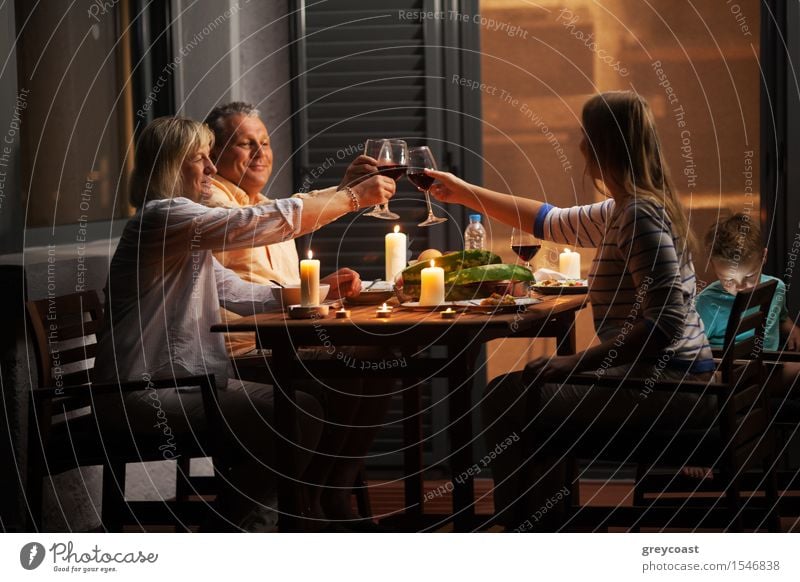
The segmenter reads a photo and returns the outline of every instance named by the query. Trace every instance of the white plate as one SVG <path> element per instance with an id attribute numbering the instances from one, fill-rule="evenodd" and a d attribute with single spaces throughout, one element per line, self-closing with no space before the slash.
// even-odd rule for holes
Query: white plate
<path id="1" fill-rule="evenodd" d="M 450 307 L 456 306 L 456 302 L 446 301 L 436 306 L 430 305 L 422 305 L 418 302 L 405 302 L 399 305 L 401 307 L 416 311 L 424 311 L 431 312 L 435 311 L 444 310 Z"/>
<path id="2" fill-rule="evenodd" d="M 541 300 L 536 298 L 524 298 L 516 298 L 514 304 L 486 305 L 481 305 L 482 299 L 459 301 L 453 303 L 457 307 L 466 308 L 467 310 L 482 313 L 512 313 L 525 310 L 531 305 L 541 303 Z"/>

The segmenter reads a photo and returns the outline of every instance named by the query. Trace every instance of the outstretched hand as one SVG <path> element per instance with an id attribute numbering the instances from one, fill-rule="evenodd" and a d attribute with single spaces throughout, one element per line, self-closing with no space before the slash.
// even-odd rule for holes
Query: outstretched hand
<path id="1" fill-rule="evenodd" d="M 342 268 L 320 280 L 321 283 L 331 284 L 329 297 L 333 299 L 337 299 L 345 297 L 353 297 L 359 295 L 361 291 L 361 282 L 360 275 L 354 270 L 347 268 Z"/>
<path id="2" fill-rule="evenodd" d="M 373 158 L 362 154 L 353 160 L 348 167 L 338 189 L 348 186 L 352 187 L 369 177 L 378 174 L 377 161 Z"/>
<path id="3" fill-rule="evenodd" d="M 463 204 L 472 196 L 472 186 L 467 182 L 448 172 L 425 169 L 425 173 L 438 181 L 431 187 L 430 192 L 435 198 L 443 202 Z"/>

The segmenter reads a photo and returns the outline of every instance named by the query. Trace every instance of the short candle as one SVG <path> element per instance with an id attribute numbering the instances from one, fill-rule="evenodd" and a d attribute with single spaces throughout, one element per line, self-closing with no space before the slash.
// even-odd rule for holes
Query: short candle
<path id="1" fill-rule="evenodd" d="M 437 306 L 444 302 L 445 296 L 444 269 L 435 266 L 435 262 L 431 259 L 429 267 L 422 269 L 421 274 L 421 290 L 419 304 L 422 306 Z"/>
<path id="2" fill-rule="evenodd" d="M 442 319 L 455 319 L 457 312 L 451 308 L 448 307 L 447 309 L 441 312 L 441 315 Z"/>
<path id="3" fill-rule="evenodd" d="M 568 279 L 580 279 L 581 274 L 580 269 L 580 254 L 569 249 L 565 248 L 563 253 L 559 254 L 559 271 Z"/>
<path id="4" fill-rule="evenodd" d="M 351 314 L 351 310 L 348 310 L 344 308 L 341 308 L 335 312 L 335 317 L 338 319 L 345 319 L 350 318 Z"/>
<path id="5" fill-rule="evenodd" d="M 378 317 L 388 317 L 390 316 L 392 312 L 392 308 L 385 303 L 380 307 L 376 310 L 376 312 Z"/>

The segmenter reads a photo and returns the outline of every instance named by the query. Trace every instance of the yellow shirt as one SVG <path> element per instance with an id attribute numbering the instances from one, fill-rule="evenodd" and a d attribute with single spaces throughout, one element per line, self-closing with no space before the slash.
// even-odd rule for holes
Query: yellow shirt
<path id="1" fill-rule="evenodd" d="M 283 284 L 300 284 L 299 269 L 299 260 L 294 239 L 266 246 L 259 246 L 243 249 L 215 252 L 213 254 L 221 264 L 237 273 L 242 280 L 262 285 L 270 285 L 269 279 L 275 280 Z M 214 176 L 210 194 L 203 197 L 202 203 L 210 207 L 240 208 L 252 205 L 246 192 L 231 182 L 220 176 Z M 253 334 L 246 333 L 225 334 L 226 349 L 231 356 L 242 355 L 256 348 Z M 232 321 L 240 317 L 222 309 L 223 321 Z M 256 204 L 268 201 L 265 196 L 258 194 Z"/>
<path id="2" fill-rule="evenodd" d="M 237 273 L 243 280 L 263 285 L 269 285 L 270 278 L 283 284 L 300 285 L 299 260 L 294 239 L 266 246 L 261 246 L 235 250 L 215 252 L 214 255 L 221 264 Z M 203 199 L 203 204 L 210 207 L 239 208 L 253 205 L 248 195 L 240 188 L 231 182 L 219 176 L 215 176 L 212 181 L 211 193 Z M 269 200 L 259 193 L 255 203 L 260 204 Z"/>

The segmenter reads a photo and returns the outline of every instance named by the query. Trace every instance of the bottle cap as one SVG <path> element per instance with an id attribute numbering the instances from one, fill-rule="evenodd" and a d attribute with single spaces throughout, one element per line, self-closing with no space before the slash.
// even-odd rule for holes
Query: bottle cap
<path id="1" fill-rule="evenodd" d="M 470 222 L 481 222 L 481 215 L 479 214 L 473 214 L 469 215 Z"/>

